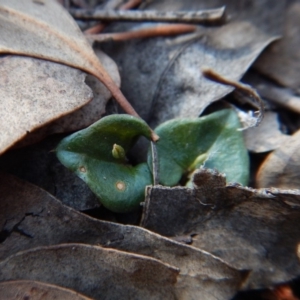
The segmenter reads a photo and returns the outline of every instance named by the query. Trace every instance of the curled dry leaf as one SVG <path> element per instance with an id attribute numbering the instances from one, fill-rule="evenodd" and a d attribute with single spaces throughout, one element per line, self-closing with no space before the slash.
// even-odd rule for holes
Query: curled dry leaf
<path id="1" fill-rule="evenodd" d="M 9 281 L 0 283 L 0 294 L 2 299 L 9 300 L 25 299 L 36 300 L 54 300 L 58 299 L 71 300 L 93 300 L 91 299 L 79 294 L 75 291 L 57 286 L 36 281 L 18 280 L 16 281 Z"/>
<path id="2" fill-rule="evenodd" d="M 206 252 L 171 240 L 149 231 L 140 227 L 124 225 L 97 220 L 80 213 L 62 204 L 52 196 L 39 188 L 7 174 L 2 174 L 0 178 L 0 193 L 6 196 L 0 204 L 1 235 L 4 239 L 0 245 L 0 261 L 15 253 L 36 247 L 62 243 L 83 243 L 103 246 L 153 257 L 176 267 L 180 269 L 176 290 L 176 295 L 181 295 L 181 299 L 197 299 L 200 295 L 208 299 L 230 299 L 239 288 L 247 275 L 247 273 L 239 271 L 230 267 L 221 260 Z"/>
<path id="3" fill-rule="evenodd" d="M 150 122 L 153 127 L 167 120 L 177 117 L 196 117 L 212 102 L 218 100 L 233 90 L 233 88 L 218 85 L 207 80 L 201 75 L 201 67 L 207 66 L 216 70 L 226 77 L 233 80 L 239 80 L 260 53 L 276 37 L 264 33 L 252 23 L 239 21 L 227 24 L 221 27 L 211 28 L 199 27 L 195 34 L 183 37 L 173 38 L 160 38 L 119 43 L 117 48 L 113 45 L 106 45 L 102 48 L 119 64 L 124 94 L 128 96 L 134 106 L 142 117 Z M 158 2 L 152 1 L 147 9 L 158 6 L 161 10 L 180 9 L 190 10 L 202 5 L 200 0 L 196 2 L 183 1 L 162 1 Z M 123 24 L 115 26 L 110 26 L 110 30 L 117 31 L 129 27 Z"/>
<path id="4" fill-rule="evenodd" d="M 75 290 L 94 299 L 175 299 L 175 293 L 174 288 L 178 273 L 177 269 L 158 260 L 148 257 L 116 250 L 112 249 L 107 249 L 97 246 L 78 244 L 62 244 L 53 246 L 36 248 L 13 255 L 0 263 L 0 281 L 17 280 L 23 279 L 28 280 L 37 280 Z"/>
<path id="5" fill-rule="evenodd" d="M 100 119 L 105 112 L 105 108 L 108 100 L 111 98 L 111 94 L 107 88 L 98 80 L 93 75 L 87 75 L 85 83 L 92 89 L 94 95 L 92 101 L 77 110 L 46 125 L 33 132 L 28 133 L 18 146 L 22 146 L 36 142 L 46 136 L 52 134 L 56 133 L 69 132 L 79 130 L 88 126 Z M 118 86 L 120 86 L 120 76 L 116 65 L 112 59 L 99 50 L 95 50 L 97 56 Z"/>
<path id="6" fill-rule="evenodd" d="M 257 175 L 256 182 L 256 186 L 261 188 L 272 187 L 280 188 L 285 189 L 300 189 L 300 155 L 299 151 L 300 139 L 300 131 L 298 130 L 297 132 L 287 139 L 285 143 L 282 143 L 280 147 L 270 154 L 263 163 L 260 168 Z"/>
<path id="7" fill-rule="evenodd" d="M 98 59 L 94 52 L 77 25 L 72 18 L 57 1 L 49 0 L 43 0 L 42 2 L 34 1 L 0 0 L 0 33 L 1 37 L 0 46 L 0 52 L 24 55 L 41 58 L 69 65 L 87 72 L 93 75 L 105 85 L 127 113 L 137 116 L 136 112 L 127 101 L 119 89 L 117 85 L 108 74 Z"/>
<path id="8" fill-rule="evenodd" d="M 268 190 L 255 190 L 233 185 L 226 186 L 226 180 L 224 176 L 214 171 L 200 169 L 194 176 L 194 189 L 180 187 L 168 188 L 160 186 L 148 187 L 142 225 L 151 230 L 170 237 L 186 235 L 194 235 L 192 246 L 203 249 L 221 258 L 236 268 L 251 270 L 250 275 L 244 287 L 249 289 L 266 287 L 290 280 L 300 275 L 300 266 L 296 251 L 299 244 L 300 230 L 299 226 L 300 210 L 300 191 Z"/>
<path id="9" fill-rule="evenodd" d="M 255 153 L 259 153 L 264 152 L 271 151 L 288 142 L 289 136 L 282 133 L 279 129 L 279 125 L 276 113 L 270 112 L 266 112 L 264 118 L 259 126 L 255 128 L 250 128 L 244 131 L 243 130 L 246 145 L 247 149 Z"/>
<path id="10" fill-rule="evenodd" d="M 86 75 L 82 72 L 73 68 L 56 63 L 38 59 L 29 58 L 18 56 L 7 56 L 1 58 L 0 68 L 1 76 L 0 81 L 1 87 L 0 94 L 1 98 L 0 107 L 0 127 L 2 133 L 0 137 L 0 154 L 25 136 L 29 132 L 73 111 L 79 108 L 90 101 L 92 97 L 92 92 L 84 82 Z"/>
<path id="11" fill-rule="evenodd" d="M 282 85 L 291 88 L 299 88 L 300 84 L 300 55 L 298 50 L 300 46 L 300 37 L 297 31 L 300 25 L 300 2 L 289 2 L 291 3 L 284 12 L 283 15 L 285 19 L 285 23 L 283 35 L 283 38 L 272 45 L 262 54 L 255 64 L 254 67 L 262 73 L 268 76 Z"/>

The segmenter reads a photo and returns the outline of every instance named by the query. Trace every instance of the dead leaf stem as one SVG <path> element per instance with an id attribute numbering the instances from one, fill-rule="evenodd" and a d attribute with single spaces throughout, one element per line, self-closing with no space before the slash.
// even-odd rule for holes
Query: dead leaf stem
<path id="1" fill-rule="evenodd" d="M 161 36 L 167 36 L 183 34 L 188 33 L 195 31 L 197 27 L 193 25 L 183 24 L 170 24 L 166 25 L 157 26 L 124 32 L 115 33 L 107 34 L 93 34 L 87 35 L 87 38 L 91 39 L 94 41 L 102 42 L 110 40 L 117 41 L 123 41 L 132 39 L 145 38 Z"/>
<path id="2" fill-rule="evenodd" d="M 165 12 L 153 10 L 154 11 L 149 10 L 145 11 L 137 10 L 133 11 L 129 10 L 100 10 L 78 9 L 70 9 L 69 11 L 73 17 L 77 19 L 90 20 L 113 21 L 132 21 L 139 22 L 143 21 L 154 22 L 168 22 L 191 23 L 216 23 L 224 21 L 225 17 L 225 6 L 220 8 L 207 10 L 189 11 L 173 11 Z"/>
<path id="3" fill-rule="evenodd" d="M 201 71 L 204 77 L 210 80 L 218 83 L 236 88 L 239 91 L 244 93 L 248 96 L 249 96 L 251 100 L 254 100 L 257 105 L 258 105 L 259 109 L 256 121 L 253 125 L 249 126 L 250 127 L 258 126 L 261 122 L 263 118 L 264 114 L 264 108 L 262 100 L 258 94 L 255 89 L 254 89 L 250 86 L 237 81 L 232 80 L 224 77 L 215 71 L 209 68 L 203 67 Z"/>

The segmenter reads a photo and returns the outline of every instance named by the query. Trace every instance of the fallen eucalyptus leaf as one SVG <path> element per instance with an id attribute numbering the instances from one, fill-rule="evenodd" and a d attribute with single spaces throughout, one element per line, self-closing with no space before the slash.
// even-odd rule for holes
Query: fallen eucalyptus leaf
<path id="1" fill-rule="evenodd" d="M 85 295 L 94 299 L 175 299 L 174 287 L 178 273 L 177 269 L 158 260 L 148 257 L 111 249 L 105 249 L 101 247 L 79 244 L 63 244 L 53 246 L 36 248 L 15 254 L 0 263 L 0 281 L 17 280 L 37 280 L 75 290 Z"/>
<path id="2" fill-rule="evenodd" d="M 51 195 L 37 187 L 7 174 L 0 174 L 0 194 L 5 195 L 0 204 L 0 235 L 2 239 L 0 246 L 0 261 L 18 252 L 37 247 L 63 243 L 83 243 L 103 246 L 148 256 L 161 260 L 180 269 L 178 280 L 176 284 L 176 294 L 181 295 L 181 299 L 197 299 L 201 296 L 207 300 L 222 299 L 226 300 L 232 297 L 245 280 L 247 273 L 232 268 L 219 259 L 205 251 L 176 242 L 137 226 L 128 226 L 94 219 L 63 205 Z"/>
<path id="3" fill-rule="evenodd" d="M 145 122 L 140 119 L 125 115 L 112 115 L 103 118 L 89 127 L 73 134 L 63 139 L 56 149 L 58 158 L 62 164 L 74 172 L 83 180 L 88 184 L 91 189 L 99 198 L 101 203 L 107 208 L 115 212 L 127 212 L 138 208 L 144 197 L 145 186 L 152 183 L 152 175 L 146 163 L 133 166 L 127 163 L 125 157 L 121 159 L 115 156 L 112 152 L 115 144 L 124 149 L 126 154 L 140 135 L 150 139 L 151 137 L 151 132 Z"/>
<path id="4" fill-rule="evenodd" d="M 43 0 L 42 2 L 32 1 L 4 0 L 0 0 L 0 33 L 1 37 L 0 46 L 0 53 L 7 53 L 25 55 L 40 58 L 68 65 L 80 69 L 93 75 L 103 83 L 109 90 L 126 112 L 137 116 L 135 111 L 125 98 L 116 84 L 105 70 L 74 20 L 57 1 L 49 0 Z"/>
<path id="5" fill-rule="evenodd" d="M 18 143 L 18 147 L 34 143 L 51 134 L 76 131 L 84 128 L 99 120 L 105 112 L 105 108 L 108 101 L 111 97 L 111 93 L 109 91 L 101 82 L 91 75 L 87 75 L 85 83 L 92 89 L 94 95 L 92 101 L 77 110 L 50 123 L 34 131 L 27 134 L 25 139 Z M 118 86 L 120 86 L 120 78 L 117 67 L 113 60 L 99 50 L 95 50 L 97 56 Z"/>
<path id="6" fill-rule="evenodd" d="M 255 69 L 266 75 L 284 86 L 296 89 L 300 87 L 299 73 L 300 65 L 299 63 L 300 59 L 299 51 L 298 51 L 300 44 L 300 37 L 295 31 L 300 25 L 300 2 L 290 2 L 290 5 L 282 12 L 285 22 L 283 38 L 271 45 L 259 58 L 254 65 Z"/>
<path id="7" fill-rule="evenodd" d="M 25 299 L 36 300 L 55 300 L 59 299 L 70 300 L 93 300 L 91 299 L 79 294 L 76 292 L 69 289 L 62 288 L 58 286 L 48 284 L 36 281 L 19 280 L 15 281 L 9 281 L 0 283 L 0 294 L 2 299 L 9 300 Z"/>
<path id="8" fill-rule="evenodd" d="M 250 128 L 244 131 L 243 130 L 246 145 L 247 149 L 255 153 L 259 153 L 264 152 L 271 151 L 288 142 L 289 136 L 282 133 L 279 129 L 279 125 L 276 113 L 272 112 L 266 112 L 264 118 L 259 126 L 254 128 Z"/>
<path id="9" fill-rule="evenodd" d="M 257 174 L 256 181 L 256 186 L 262 188 L 273 187 L 285 189 L 300 189 L 300 155 L 299 151 L 300 137 L 300 129 L 296 133 L 291 136 L 277 149 L 268 156 L 261 166 Z"/>
<path id="10" fill-rule="evenodd" d="M 122 82 L 122 89 L 141 116 L 148 121 L 154 127 L 167 120 L 177 117 L 197 117 L 210 104 L 231 92 L 234 88 L 221 86 L 205 79 L 200 72 L 201 67 L 206 66 L 212 68 L 231 80 L 240 80 L 245 72 L 265 47 L 276 38 L 273 32 L 266 34 L 256 24 L 263 25 L 262 21 L 267 15 L 258 9 L 261 5 L 259 1 L 255 1 L 251 8 L 241 9 L 245 4 L 237 5 L 231 1 L 226 1 L 231 3 L 230 16 L 234 10 L 241 10 L 235 14 L 239 21 L 233 18 L 232 22 L 221 27 L 209 28 L 199 27 L 195 34 L 183 37 L 173 38 L 159 38 L 118 43 L 118 48 L 114 43 L 106 45 L 102 48 L 119 64 Z M 220 1 L 211 4 L 206 1 L 152 1 L 143 5 L 147 9 L 157 9 L 165 11 L 175 10 L 193 10 L 216 7 L 228 4 Z M 116 25 L 111 25 L 108 30 L 117 32 L 126 29 L 138 29 L 146 24 L 134 25 L 121 23 Z M 249 14 L 260 21 L 252 24 L 244 21 Z M 268 21 L 274 23 L 273 19 L 267 16 Z M 275 4 L 281 8 L 283 4 Z M 280 11 L 276 8 L 276 16 Z M 278 24 L 281 16 L 278 14 Z"/>
<path id="11" fill-rule="evenodd" d="M 0 107 L 0 127 L 2 133 L 0 137 L 0 153 L 2 153 L 21 139 L 29 132 L 44 125 L 77 109 L 89 102 L 92 97 L 92 92 L 84 82 L 86 75 L 82 72 L 73 68 L 56 63 L 43 60 L 18 56 L 7 56 L 1 58 L 0 70 L 1 74 L 0 85 L 1 85 L 0 94 L 1 98 Z"/>
<path id="12" fill-rule="evenodd" d="M 219 257 L 236 268 L 251 270 L 249 278 L 243 288 L 248 289 L 265 288 L 279 283 L 286 282 L 300 275 L 300 265 L 297 255 L 300 239 L 299 219 L 300 215 L 300 190 L 279 190 L 273 189 L 255 190 L 234 185 L 226 186 L 225 177 L 219 173 L 209 170 L 201 169 L 194 174 L 194 189 L 181 187 L 169 188 L 160 186 L 148 187 L 145 203 L 142 224 L 145 228 L 170 237 L 185 235 L 194 235 L 192 246 L 208 251 Z"/>
<path id="13" fill-rule="evenodd" d="M 175 119 L 164 123 L 154 130 L 160 136 L 160 140 L 156 143 L 159 169 L 160 184 L 168 186 L 173 186 L 177 184 L 183 175 L 191 176 L 194 171 L 202 165 L 208 168 L 213 168 L 226 173 L 228 182 L 238 182 L 244 185 L 248 185 L 249 171 L 249 160 L 248 153 L 244 145 L 242 133 L 238 130 L 241 126 L 239 120 L 235 111 L 227 109 L 219 111 L 203 117 L 195 119 Z M 150 167 L 152 159 L 150 152 L 147 159 Z"/>

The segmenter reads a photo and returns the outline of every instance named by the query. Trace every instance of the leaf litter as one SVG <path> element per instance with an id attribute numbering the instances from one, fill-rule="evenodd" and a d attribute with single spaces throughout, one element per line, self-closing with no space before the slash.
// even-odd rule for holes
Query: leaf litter
<path id="1" fill-rule="evenodd" d="M 39 299 L 48 300 L 62 299 L 67 300 L 93 300 L 90 298 L 88 298 L 74 291 L 57 286 L 44 283 L 36 281 L 22 280 L 18 280 L 16 281 L 12 281 L 4 282 L 0 283 L 0 293 L 2 298 L 8 300 L 25 299 L 29 297 L 32 300 L 41 300 Z"/>
<path id="2" fill-rule="evenodd" d="M 287 138 L 284 143 L 281 144 L 274 152 L 270 153 L 263 163 L 261 165 L 258 171 L 256 179 L 256 186 L 260 188 L 263 187 L 274 187 L 284 189 L 299 189 L 300 183 L 300 158 L 299 154 L 300 136 L 300 131 L 297 132 Z"/>
<path id="3" fill-rule="evenodd" d="M 277 41 L 264 52 L 254 65 L 255 69 L 266 75 L 277 82 L 281 85 L 287 87 L 297 90 L 300 84 L 299 77 L 299 71 L 300 67 L 299 62 L 300 59 L 298 49 L 300 44 L 300 40 L 299 36 L 296 32 L 300 25 L 300 3 L 296 1 L 285 10 L 284 15 L 285 22 L 283 38 Z"/>
<path id="4" fill-rule="evenodd" d="M 24 253 L 24 262 L 29 249 L 43 246 L 46 250 L 47 246 L 66 243 L 80 243 L 103 246 L 154 258 L 174 266 L 179 269 L 178 280 L 176 284 L 176 294 L 183 299 L 197 299 L 201 290 L 201 295 L 205 295 L 205 299 L 227 299 L 233 296 L 245 279 L 247 272 L 234 269 L 218 258 L 205 251 L 176 242 L 151 232 L 140 227 L 107 222 L 94 219 L 63 205 L 51 195 L 39 188 L 7 174 L 1 174 L 0 192 L 6 195 L 5 200 L 0 203 L 0 213 L 2 242 L 0 246 L 0 260 L 9 259 L 9 255 Z M 84 264 L 87 259 L 93 264 L 93 259 L 88 254 L 76 258 L 78 262 Z M 28 277 L 24 268 L 24 274 L 9 279 L 33 279 L 28 271 Z M 8 273 L 1 267 L 3 277 L 7 280 Z M 40 268 L 41 276 L 43 272 L 47 273 L 47 269 Z M 51 260 L 51 269 L 56 260 Z M 28 268 L 32 268 L 32 264 L 28 262 Z M 55 283 L 48 278 L 47 282 Z"/>
<path id="5" fill-rule="evenodd" d="M 101 205 L 96 197 L 85 183 L 61 164 L 56 157 L 54 150 L 61 139 L 60 135 L 56 136 L 51 136 L 44 140 L 36 144 L 21 148 L 11 150 L 3 154 L 0 158 L 0 167 L 1 171 L 7 172 L 25 180 L 42 188 L 56 197 L 61 200 L 62 203 L 78 210 L 83 211 L 97 208 Z"/>
<path id="6" fill-rule="evenodd" d="M 3 133 L 0 137 L 0 153 L 2 153 L 21 139 L 28 133 L 39 127 L 67 114 L 72 111 L 77 109 L 89 102 L 92 98 L 92 92 L 88 86 L 84 83 L 86 75 L 82 72 L 76 69 L 43 60 L 18 56 L 7 56 L 1 58 L 0 70 L 1 74 L 1 89 L 0 94 L 2 100 L 0 104 L 0 125 Z"/>
<path id="7" fill-rule="evenodd" d="M 173 38 L 156 39 L 152 41 L 136 41 L 128 42 L 127 47 L 135 45 L 131 50 L 134 60 L 123 65 L 121 54 L 124 54 L 123 61 L 126 61 L 125 56 L 124 47 L 120 48 L 121 42 L 116 47 L 119 55 L 118 64 L 121 69 L 122 81 L 127 95 L 131 98 L 131 93 L 139 92 L 140 99 L 144 99 L 143 93 L 151 96 L 150 99 L 153 99 L 153 95 L 160 97 L 161 90 L 166 93 L 162 96 L 168 95 L 168 89 L 164 87 L 165 83 L 170 81 L 168 77 L 171 74 L 176 74 L 180 68 L 175 69 L 178 60 L 181 58 L 181 53 L 189 52 L 189 48 L 195 41 L 199 41 L 205 46 L 204 49 L 208 49 L 212 56 L 219 53 L 232 52 L 231 56 L 235 59 L 236 64 L 231 64 L 239 69 L 229 68 L 227 72 L 214 68 L 227 78 L 237 80 L 243 75 L 252 63 L 259 53 L 264 47 L 258 45 L 257 48 L 255 38 L 264 36 L 265 38 L 261 45 L 265 42 L 267 46 L 269 41 L 273 40 L 283 33 L 282 28 L 283 21 L 287 16 L 283 13 L 290 2 L 284 1 L 276 2 L 265 0 L 263 1 L 247 1 L 237 4 L 233 1 L 210 1 L 209 3 L 200 1 L 188 3 L 180 1 L 171 1 L 166 5 L 167 1 L 151 1 L 152 8 L 163 9 L 170 10 L 171 6 L 173 10 L 179 10 L 186 6 L 190 9 L 213 8 L 226 4 L 227 8 L 227 13 L 229 16 L 228 23 L 221 28 L 209 28 L 199 27 L 198 32 L 193 35 L 187 35 L 183 37 Z M 207 228 L 207 233 L 205 230 L 203 235 L 190 236 L 194 225 L 192 225 L 182 233 L 180 229 L 173 239 L 193 242 L 193 246 L 185 249 L 194 249 L 198 246 L 197 239 L 201 247 L 211 248 L 211 252 L 222 258 L 233 266 L 240 265 L 245 266 L 246 269 L 253 269 L 244 288 L 264 286 L 270 284 L 279 283 L 283 280 L 289 280 L 299 276 L 298 270 L 299 250 L 299 243 L 295 242 L 298 234 L 298 227 L 295 220 L 298 219 L 298 200 L 299 190 L 278 190 L 274 188 L 259 190 L 244 189 L 234 184 L 222 189 L 229 190 L 227 189 L 238 190 L 237 194 L 239 195 L 238 200 L 231 200 L 240 204 L 240 208 L 238 205 L 233 206 L 238 208 L 236 212 L 233 208 L 228 215 L 233 214 L 232 218 L 242 211 L 242 217 L 241 215 L 232 222 L 235 224 L 241 224 L 238 237 L 230 238 L 235 232 L 231 226 L 223 228 L 218 226 L 218 217 L 213 223 L 213 218 L 206 221 L 200 229 Z M 254 212 L 254 217 L 252 216 L 254 231 L 249 233 L 249 237 L 257 236 L 254 245 L 250 242 L 246 243 L 248 248 L 241 247 L 244 241 L 241 237 L 243 231 L 248 232 L 252 222 L 243 222 L 243 216 L 246 215 L 245 220 L 249 220 L 248 216 Z M 177 89 L 177 94 L 173 94 L 174 85 L 170 85 L 169 90 L 172 96 L 176 99 L 177 95 L 182 95 L 186 89 L 186 95 L 193 94 L 193 86 L 186 84 L 182 84 L 179 77 L 179 88 L 175 85 Z M 234 52 L 236 46 L 240 51 L 240 47 L 246 51 L 250 49 L 250 53 L 247 59 L 253 54 L 252 58 L 248 60 L 248 64 L 244 64 L 242 68 L 238 68 L 239 59 L 235 58 L 244 53 L 238 51 Z M 230 285 L 229 292 L 224 294 L 219 288 L 213 285 L 211 296 L 214 297 L 218 291 L 222 296 L 227 299 L 231 297 L 233 290 L 237 290 L 237 285 L 234 284 L 234 288 Z M 138 64 L 138 70 L 141 70 L 135 78 L 126 84 L 127 76 L 124 76 L 124 72 L 131 76 L 130 62 L 133 66 L 137 60 Z M 289 129 L 294 128 L 289 133 L 297 130 L 297 119 L 293 117 L 287 122 Z M 154 102 L 146 103 L 145 117 L 151 121 L 152 113 L 151 106 Z M 188 289 L 185 289 L 182 298 L 193 298 L 193 283 Z M 230 261 L 234 261 L 234 256 L 232 253 L 236 250 L 231 247 L 235 241 L 238 245 L 237 249 L 237 262 L 231 264 Z M 142 77 L 148 76 L 150 84 L 148 83 L 145 84 L 141 81 L 136 81 Z M 213 50 L 215 46 L 219 45 L 223 46 L 217 51 L 211 51 L 208 46 L 212 46 Z M 151 54 L 147 56 L 148 60 L 139 58 L 140 53 Z M 264 215 L 269 223 L 261 229 L 263 224 L 265 225 L 262 220 Z M 297 87 L 295 83 L 290 91 L 297 94 Z M 20 231 L 18 236 L 29 238 L 31 237 L 26 237 L 26 231 L 22 232 Z M 158 57 L 162 55 L 164 59 L 158 60 L 154 60 L 150 57 Z M 165 209 L 169 212 L 163 216 L 171 214 L 172 206 Z M 294 44 L 295 40 L 294 35 L 290 35 L 289 38 Z M 242 205 L 244 198 L 248 199 L 249 205 L 248 207 L 245 199 L 246 204 Z M 279 297 L 279 288 L 275 288 L 276 296 Z M 126 26 L 122 25 L 115 26 L 126 28 L 132 27 L 132 25 Z M 216 60 L 218 65 L 222 63 L 220 57 Z M 181 256 L 175 252 L 175 261 Z M 145 45 L 147 44 L 152 47 L 152 53 Z M 220 219 L 226 224 L 227 216 Z M 239 263 L 244 260 L 246 262 L 253 262 L 253 265 L 245 263 Z M 218 100 L 217 97 L 212 99 L 208 104 Z M 132 237 L 127 240 L 127 244 L 132 243 Z M 188 269 L 193 270 L 193 264 L 188 265 Z M 252 44 L 260 51 L 253 51 Z M 223 94 L 218 92 L 219 97 L 228 93 L 228 90 Z M 203 209 L 205 203 L 202 198 L 201 208 Z M 274 221 L 275 217 L 272 220 L 272 216 L 279 216 L 278 220 Z M 265 243 L 261 243 L 260 237 L 265 238 Z M 234 29 L 234 23 L 238 28 L 241 24 L 241 29 Z M 278 114 L 282 117 L 284 112 L 280 110 Z M 180 192 L 180 188 L 172 188 L 177 190 L 176 194 Z M 276 109 L 276 105 L 272 104 L 271 109 Z M 210 32 L 219 32 L 221 35 L 213 34 Z M 194 215 L 200 214 L 199 211 L 194 211 Z M 222 58 L 226 58 L 226 55 L 218 55 Z M 232 98 L 230 96 L 225 99 L 231 101 Z M 277 174 L 280 174 L 281 170 L 277 168 Z M 69 187 L 69 191 L 72 191 L 72 183 Z M 202 73 L 197 69 L 197 76 Z M 282 122 L 283 119 L 281 118 L 281 126 L 286 126 Z M 252 279 L 256 276 L 252 274 L 258 274 L 257 279 Z M 59 219 L 64 217 L 57 213 Z M 182 281 L 179 274 L 178 283 Z M 145 103 L 140 105 L 141 111 Z M 290 228 L 290 224 L 294 224 L 294 228 Z M 253 204 L 250 200 L 256 201 L 257 198 L 257 202 Z M 191 294 L 186 293 L 191 288 Z M 10 235 L 4 242 L 9 241 Z M 212 246 L 216 241 L 217 247 Z M 245 254 L 245 257 L 242 258 L 240 254 Z M 105 51 L 109 48 L 105 44 Z M 280 57 L 280 50 L 276 56 Z M 247 208 L 249 212 L 245 213 L 245 208 Z M 273 48 L 269 47 L 266 53 Z M 252 195 L 249 200 L 246 196 Z M 210 211 L 206 204 L 205 209 Z M 297 65 L 294 63 L 290 69 Z M 156 71 L 152 78 L 150 75 Z M 164 80 L 159 87 L 162 78 Z M 272 175 L 276 178 L 276 172 Z M 165 230 L 161 224 L 161 230 Z M 224 239 L 224 247 L 221 245 Z M 163 224 L 164 219 L 159 221 Z M 264 277 L 261 281 L 259 276 Z M 147 255 L 147 253 L 140 253 L 143 255 Z M 264 265 L 267 269 L 263 271 Z M 213 196 L 209 195 L 211 198 L 207 197 L 210 200 Z M 278 47 L 274 43 L 274 48 Z M 163 45 L 160 49 L 158 45 Z M 13 156 L 14 151 L 10 151 Z M 178 221 L 183 221 L 179 217 Z M 229 28 L 228 31 L 223 28 Z M 197 81 L 193 79 L 192 83 Z M 270 200 L 273 195 L 273 201 Z M 169 221 L 171 225 L 173 220 Z M 224 230 L 224 236 L 221 235 Z M 16 234 L 13 231 L 11 235 Z M 215 231 L 219 233 L 214 235 Z M 168 259 L 162 259 L 164 262 Z M 213 231 L 216 227 L 218 230 Z M 280 75 L 284 76 L 284 72 Z M 158 94 L 156 91 L 158 86 Z M 144 249 L 148 247 L 140 247 Z M 161 259 L 159 256 L 155 258 Z M 265 278 L 263 274 L 267 274 Z M 220 38 L 220 43 L 217 42 Z M 112 57 L 115 58 L 115 53 Z M 27 172 L 24 169 L 24 174 Z M 214 199 L 219 203 L 219 200 Z M 15 229 L 19 228 L 16 225 Z M 197 250 L 202 253 L 202 250 Z M 279 251 L 281 254 L 279 258 Z M 238 281 L 232 280 L 236 283 Z M 167 67 L 170 65 L 169 70 Z M 268 98 L 265 94 L 264 97 Z M 160 41 L 160 44 L 156 41 Z M 43 180 L 41 177 L 39 180 Z M 211 214 L 207 214 L 209 217 Z M 53 228 L 57 228 L 55 225 Z M 197 51 L 192 52 L 197 53 Z"/>
<path id="8" fill-rule="evenodd" d="M 266 112 L 263 120 L 259 127 L 250 128 L 244 132 L 244 136 L 246 145 L 249 150 L 255 153 L 259 153 L 266 152 L 274 150 L 278 148 L 282 145 L 286 145 L 289 140 L 290 136 L 282 133 L 279 128 L 280 125 L 278 121 L 278 114 L 270 111 Z M 261 187 L 269 187 L 265 185 L 261 185 Z"/>
<path id="9" fill-rule="evenodd" d="M 158 260 L 152 258 L 111 249 L 107 249 L 97 246 L 70 243 L 37 248 L 18 253 L 1 262 L 0 263 L 0 281 L 17 280 L 21 279 L 30 280 L 37 280 L 75 290 L 85 295 L 94 299 L 141 299 L 144 297 L 147 299 L 175 299 L 175 294 L 174 287 L 178 273 L 178 269 L 165 264 Z M 18 267 L 22 264 L 22 268 Z"/>
<path id="10" fill-rule="evenodd" d="M 104 84 L 127 113 L 138 116 L 134 109 L 128 102 L 116 84 L 104 68 L 75 22 L 58 2 L 50 0 L 45 0 L 40 4 L 33 1 L 22 2 L 15 0 L 1 0 L 0 5 L 0 31 L 1 35 L 0 52 L 14 54 L 31 56 L 65 64 L 80 69 L 93 75 Z M 153 135 L 153 140 L 157 140 L 157 136 Z"/>
<path id="11" fill-rule="evenodd" d="M 198 31 L 194 34 L 176 38 L 160 38 L 119 43 L 117 48 L 114 44 L 102 45 L 103 50 L 111 56 L 120 67 L 123 90 L 140 115 L 154 127 L 167 120 L 177 117 L 196 117 L 212 102 L 218 100 L 234 89 L 230 87 L 225 87 L 205 80 L 201 75 L 201 68 L 205 66 L 212 68 L 229 79 L 239 80 L 264 48 L 279 36 L 272 33 L 265 32 L 249 22 L 232 20 L 223 26 L 214 28 L 208 27 L 199 27 Z M 160 3 L 153 1 L 144 8 L 158 8 L 165 11 L 179 9 L 183 10 L 200 9 L 205 6 L 200 0 L 196 3 L 177 1 L 164 1 Z M 119 28 L 134 28 L 145 27 L 145 25 L 129 25 L 121 23 L 120 25 L 111 25 L 106 29 L 110 31 L 119 31 Z M 263 19 L 263 14 L 258 15 Z"/>
<path id="12" fill-rule="evenodd" d="M 88 126 L 100 119 L 106 113 L 106 105 L 112 94 L 109 91 L 101 82 L 91 75 L 87 75 L 85 82 L 93 91 L 93 98 L 91 101 L 80 108 L 46 125 L 32 132 L 28 133 L 24 139 L 17 145 L 18 147 L 23 146 L 37 142 L 47 136 L 56 133 L 69 132 L 79 130 Z M 102 51 L 95 49 L 97 56 L 118 86 L 120 86 L 120 79 L 116 64 L 106 55 Z"/>
<path id="13" fill-rule="evenodd" d="M 298 221 L 300 216 L 300 191 L 271 189 L 255 190 L 234 184 L 226 184 L 224 175 L 208 169 L 200 169 L 194 176 L 194 189 L 179 187 L 172 188 L 159 186 L 148 187 L 146 197 L 143 215 L 142 226 L 150 230 L 169 237 L 184 236 L 195 236 L 191 245 L 212 253 L 236 268 L 251 270 L 249 277 L 244 286 L 245 289 L 251 289 L 266 288 L 272 285 L 288 281 L 300 275 L 300 269 L 297 251 L 300 242 Z"/>

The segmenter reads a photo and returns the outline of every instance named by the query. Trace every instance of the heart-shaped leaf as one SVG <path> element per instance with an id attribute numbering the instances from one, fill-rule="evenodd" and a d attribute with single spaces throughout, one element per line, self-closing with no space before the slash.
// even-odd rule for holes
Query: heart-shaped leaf
<path id="1" fill-rule="evenodd" d="M 237 115 L 233 110 L 225 109 L 197 119 L 175 119 L 164 123 L 156 128 L 155 132 L 161 137 L 157 144 L 157 149 L 159 165 L 159 180 L 162 185 L 173 186 L 179 182 L 183 175 L 189 176 L 195 169 L 202 165 L 208 168 L 214 168 L 221 172 L 225 172 L 228 182 L 238 182 L 245 185 L 248 183 L 249 171 L 249 160 L 247 151 L 244 144 L 242 133 L 238 130 L 241 126 Z M 150 167 L 152 165 L 150 151 L 147 159 Z"/>
<path id="2" fill-rule="evenodd" d="M 149 139 L 151 138 L 151 132 L 147 124 L 141 119 L 125 115 L 113 115 L 103 118 L 89 127 L 73 134 L 61 141 L 57 148 L 57 155 L 62 164 L 77 174 L 80 178 L 86 182 L 94 193 L 99 197 L 102 204 L 107 208 L 115 212 L 127 212 L 138 207 L 140 202 L 144 201 L 144 196 L 145 186 L 152 183 L 152 175 L 146 163 L 133 166 L 127 163 L 125 155 L 132 146 L 139 136 L 144 136 Z"/>

